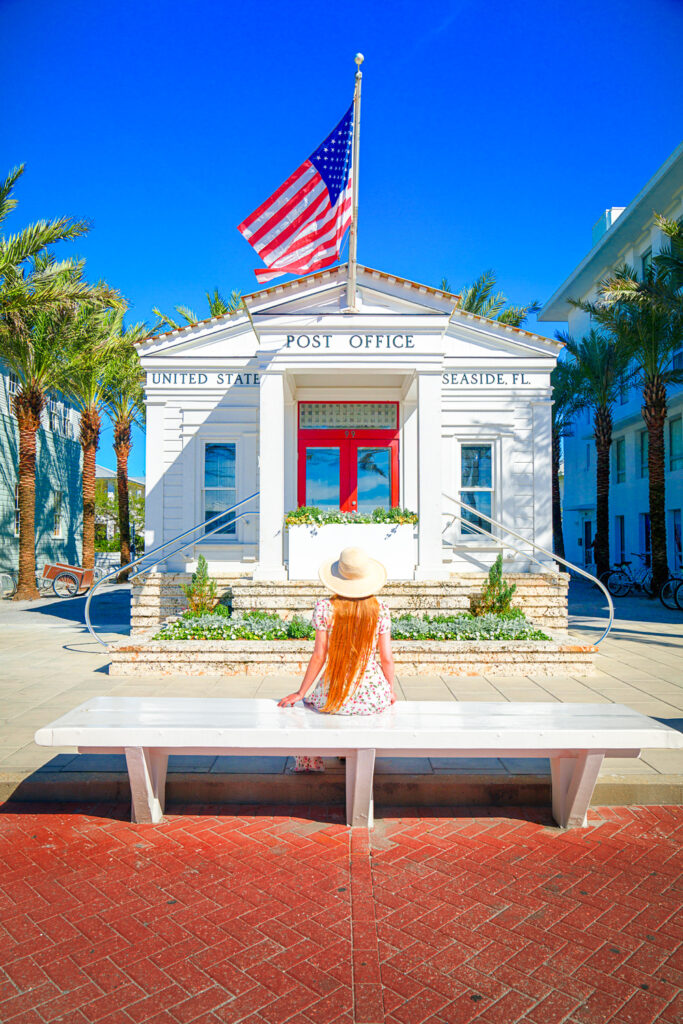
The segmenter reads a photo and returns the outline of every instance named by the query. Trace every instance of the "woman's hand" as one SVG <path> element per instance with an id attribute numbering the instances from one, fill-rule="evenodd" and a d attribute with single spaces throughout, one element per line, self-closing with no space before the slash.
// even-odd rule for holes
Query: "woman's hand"
<path id="1" fill-rule="evenodd" d="M 289 707 L 293 705 L 302 699 L 302 693 L 296 692 L 282 698 L 278 703 L 278 707 Z"/>
<path id="2" fill-rule="evenodd" d="M 391 706 L 395 703 L 397 699 L 396 694 L 392 687 L 391 692 Z"/>

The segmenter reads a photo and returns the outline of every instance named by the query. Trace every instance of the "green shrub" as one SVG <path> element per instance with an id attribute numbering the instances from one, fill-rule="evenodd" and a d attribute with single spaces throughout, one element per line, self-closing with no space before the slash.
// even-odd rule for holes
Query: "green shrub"
<path id="1" fill-rule="evenodd" d="M 182 584 L 182 589 L 188 601 L 188 609 L 196 615 L 203 615 L 214 612 L 219 602 L 216 582 L 209 577 L 207 563 L 204 555 L 200 554 L 198 559 L 197 568 L 189 585 Z"/>
<path id="2" fill-rule="evenodd" d="M 299 615 L 294 615 L 288 624 L 288 637 L 292 639 L 313 639 L 315 635 L 315 630 L 311 621 L 307 620 Z"/>
<path id="3" fill-rule="evenodd" d="M 516 589 L 516 584 L 509 585 L 502 577 L 503 556 L 501 552 L 489 570 L 487 581 L 479 598 L 473 598 L 471 602 L 472 611 L 476 616 L 480 616 L 492 613 L 498 615 L 511 615 L 511 601 Z"/>
<path id="4" fill-rule="evenodd" d="M 289 527 L 294 525 L 363 524 L 383 523 L 390 524 L 414 524 L 418 522 L 418 515 L 410 510 L 397 507 L 387 509 L 378 507 L 371 513 L 343 512 L 339 510 L 327 511 L 315 506 L 302 506 L 287 513 L 285 517 L 285 525 Z"/>
<path id="5" fill-rule="evenodd" d="M 154 640 L 179 640 L 190 639 L 233 640 L 244 639 L 265 641 L 293 639 L 313 640 L 315 633 L 312 623 L 298 614 L 287 623 L 274 614 L 256 611 L 229 618 L 223 613 L 198 614 L 187 611 L 178 619 L 163 626 L 155 636 Z M 392 620 L 392 636 L 398 640 L 469 640 L 492 641 L 521 640 L 550 640 L 548 636 L 526 620 L 520 611 L 503 615 L 488 614 L 477 617 L 467 612 L 456 616 L 439 615 L 431 616 L 400 615 Z"/>

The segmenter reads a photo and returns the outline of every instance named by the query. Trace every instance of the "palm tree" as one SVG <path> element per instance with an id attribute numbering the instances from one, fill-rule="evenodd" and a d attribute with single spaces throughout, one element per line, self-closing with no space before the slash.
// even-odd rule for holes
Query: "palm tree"
<path id="1" fill-rule="evenodd" d="M 668 219 L 655 213 L 655 221 L 670 241 L 653 258 L 653 271 L 640 280 L 627 266 L 620 267 L 601 284 L 601 298 L 609 303 L 626 301 L 660 309 L 673 315 L 683 314 L 683 224 L 679 221 Z"/>
<path id="2" fill-rule="evenodd" d="M 551 383 L 553 388 L 552 421 L 552 445 L 551 449 L 552 483 L 553 550 L 561 558 L 565 559 L 561 501 L 559 480 L 562 440 L 571 433 L 573 419 L 580 406 L 578 395 L 576 366 L 562 359 L 556 365 L 551 374 Z"/>
<path id="3" fill-rule="evenodd" d="M 240 291 L 232 290 L 227 302 L 216 287 L 213 293 L 206 292 L 206 296 L 209 307 L 210 317 L 219 317 L 236 311 L 243 305 Z M 176 306 L 175 310 L 185 322 L 184 325 L 164 313 L 157 307 L 153 307 L 153 312 L 158 318 L 152 330 L 153 335 L 163 327 L 177 330 L 184 326 L 196 324 L 200 319 L 196 313 L 186 306 Z"/>
<path id="4" fill-rule="evenodd" d="M 80 411 L 80 439 L 83 461 L 82 475 L 83 513 L 82 565 L 86 569 L 94 568 L 96 457 L 101 427 L 101 413 L 106 393 L 106 374 L 122 331 L 123 310 L 101 309 L 86 304 L 70 320 L 67 330 L 68 345 L 67 362 L 64 370 L 62 387 Z"/>
<path id="5" fill-rule="evenodd" d="M 0 235 L 0 333 L 19 333 L 25 328 L 27 320 L 33 313 L 61 310 L 64 305 L 92 294 L 94 288 L 84 280 L 81 273 L 83 264 L 73 258 L 57 262 L 46 257 L 50 247 L 60 241 L 71 241 L 88 233 L 89 225 L 87 220 L 61 217 L 48 221 L 38 221 L 10 236 Z M 0 185 L 0 226 L 19 203 L 14 194 L 14 187 L 26 168 L 22 164 L 11 171 Z"/>
<path id="6" fill-rule="evenodd" d="M 612 300 L 614 280 L 638 282 L 636 270 L 625 265 L 600 285 L 598 302 L 580 302 L 572 300 L 572 304 L 588 312 L 602 329 L 608 331 L 616 343 L 631 361 L 633 369 L 632 379 L 641 388 L 643 397 L 642 414 L 648 432 L 649 450 L 648 455 L 649 501 L 653 585 L 656 593 L 668 577 L 665 507 L 665 467 L 664 428 L 668 411 L 667 390 L 670 385 L 683 383 L 683 370 L 673 368 L 672 357 L 683 339 L 683 314 L 677 306 L 677 289 L 667 269 L 655 261 L 646 282 L 657 299 L 646 302 L 641 297 Z"/>
<path id="7" fill-rule="evenodd" d="M 13 400 L 19 436 L 18 486 L 19 490 L 19 572 L 17 589 L 14 596 L 16 600 L 33 600 L 40 597 L 36 586 L 35 519 L 35 499 L 37 435 L 48 394 L 57 388 L 61 378 L 64 348 L 59 317 L 55 313 L 39 312 L 30 317 L 24 312 L 22 331 L 11 336 L 0 335 L 0 356 L 18 379 L 18 389 Z"/>
<path id="8" fill-rule="evenodd" d="M 541 306 L 536 300 L 521 306 L 508 305 L 508 299 L 501 290 L 494 294 L 497 279 L 494 271 L 489 269 L 484 271 L 471 285 L 465 286 L 460 293 L 457 308 L 491 320 L 495 320 L 519 328 L 526 320 L 530 314 L 538 312 Z M 443 277 L 441 283 L 441 290 L 451 291 L 447 278 Z"/>
<path id="9" fill-rule="evenodd" d="M 575 370 L 576 401 L 580 407 L 586 407 L 593 411 L 593 435 L 596 447 L 596 533 L 593 547 L 598 577 L 610 570 L 609 538 L 609 514 L 610 450 L 612 442 L 613 420 L 612 411 L 620 390 L 626 384 L 629 352 L 613 338 L 593 329 L 578 342 L 566 333 L 558 332 L 555 337 L 565 344 L 567 352 L 572 359 Z"/>
<path id="10" fill-rule="evenodd" d="M 39 595 L 36 585 L 35 521 L 36 438 L 48 392 L 58 387 L 64 361 L 63 316 L 85 298 L 93 302 L 108 301 L 113 297 L 103 285 L 92 286 L 83 279 L 83 263 L 72 259 L 57 262 L 48 248 L 59 241 L 76 239 L 89 231 L 87 221 L 63 217 L 49 221 L 39 220 L 11 236 L 0 235 L 0 358 L 17 378 L 19 386 L 13 402 L 19 434 L 19 573 L 15 599 L 37 599 Z M 10 172 L 0 186 L 0 226 L 17 205 L 13 188 L 25 169 L 22 165 Z"/>
<path id="11" fill-rule="evenodd" d="M 105 371 L 104 403 L 113 427 L 117 470 L 118 521 L 121 544 L 120 566 L 126 566 L 131 560 L 128 467 L 128 461 L 132 445 L 132 425 L 141 425 L 144 417 L 144 395 L 143 386 L 145 375 L 140 365 L 135 343 L 147 336 L 147 324 L 140 323 L 128 328 L 121 336 L 117 344 L 115 358 L 111 359 Z M 118 578 L 119 582 L 127 582 L 129 572 L 122 572 Z"/>

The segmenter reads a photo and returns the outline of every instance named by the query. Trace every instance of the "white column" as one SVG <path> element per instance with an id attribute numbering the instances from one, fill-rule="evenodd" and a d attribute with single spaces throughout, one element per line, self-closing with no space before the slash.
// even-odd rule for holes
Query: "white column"
<path id="1" fill-rule="evenodd" d="M 284 580 L 286 576 L 283 561 L 284 477 L 284 384 L 282 374 L 265 371 L 260 375 L 259 438 L 259 544 L 258 561 L 254 571 L 254 580 Z"/>
<path id="2" fill-rule="evenodd" d="M 533 516 L 533 541 L 549 550 L 553 551 L 552 520 L 551 412 L 551 400 L 532 402 L 533 446 L 533 489 L 534 493 Z M 547 563 L 549 572 L 555 570 L 555 563 L 538 552 L 533 553 L 543 563 Z"/>
<path id="3" fill-rule="evenodd" d="M 442 521 L 442 477 L 441 458 L 442 454 L 441 417 L 441 371 L 437 373 L 422 373 L 418 375 L 417 423 L 418 431 L 418 563 L 415 574 L 417 580 L 445 579 L 446 571 L 443 563 L 441 531 Z"/>
<path id="4" fill-rule="evenodd" d="M 148 551 L 164 542 L 163 520 L 164 514 L 164 427 L 165 403 L 148 400 L 146 404 L 146 489 L 145 512 L 145 549 Z M 163 567 L 164 559 L 162 553 L 159 565 Z"/>

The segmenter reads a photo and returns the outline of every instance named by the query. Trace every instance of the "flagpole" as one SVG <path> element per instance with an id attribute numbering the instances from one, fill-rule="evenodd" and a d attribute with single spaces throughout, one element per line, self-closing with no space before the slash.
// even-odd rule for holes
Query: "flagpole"
<path id="1" fill-rule="evenodd" d="M 360 67 L 364 59 L 363 54 L 359 53 L 354 57 L 357 68 L 355 79 L 355 83 L 353 107 L 353 143 L 352 166 L 352 219 L 350 231 L 348 276 L 347 283 L 347 306 L 349 310 L 356 311 L 356 283 L 357 249 L 358 199 L 359 175 L 358 171 L 359 163 L 360 107 L 362 74 Z"/>

